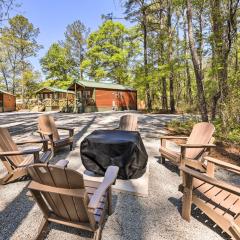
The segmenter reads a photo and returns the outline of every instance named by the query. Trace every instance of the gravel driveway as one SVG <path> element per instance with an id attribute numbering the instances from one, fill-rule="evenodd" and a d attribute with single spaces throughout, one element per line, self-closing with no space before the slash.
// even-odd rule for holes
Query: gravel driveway
<path id="1" fill-rule="evenodd" d="M 149 156 L 150 167 L 149 194 L 147 198 L 138 197 L 122 193 L 114 193 L 113 197 L 114 213 L 108 219 L 103 230 L 102 240 L 144 240 L 179 239 L 183 240 L 188 239 L 201 240 L 227 239 L 227 236 L 221 233 L 221 229 L 218 227 L 203 214 L 199 210 L 193 209 L 193 216 L 190 223 L 183 220 L 180 215 L 181 207 L 181 193 L 178 192 L 178 187 L 180 180 L 175 168 L 168 163 L 164 166 L 159 163 L 159 136 L 166 133 L 164 129 L 164 124 L 168 121 L 179 117 L 175 115 L 157 115 L 139 114 L 139 120 L 140 132 Z M 36 233 L 41 220 L 42 215 L 39 209 L 26 190 L 27 180 L 6 185 L 0 187 L 0 240 L 13 239 L 32 239 Z M 121 115 L 126 114 L 121 112 L 107 112 L 105 113 L 71 114 L 54 113 L 58 123 L 62 125 L 75 127 L 76 136 L 75 137 L 76 143 L 75 150 L 70 154 L 75 155 L 75 160 L 71 160 L 69 167 L 77 169 L 81 164 L 79 156 L 79 145 L 82 139 L 93 130 L 98 129 L 110 129 L 116 127 L 119 119 Z M 9 113 L 5 114 L 0 114 L 0 124 L 9 127 L 12 135 L 17 139 L 26 137 L 36 130 L 36 122 L 38 113 Z M 86 232 L 58 225 L 51 224 L 49 228 L 47 239 L 89 239 L 90 235 Z M 54 160 L 61 158 L 68 158 L 69 154 L 67 150 L 60 153 Z"/>

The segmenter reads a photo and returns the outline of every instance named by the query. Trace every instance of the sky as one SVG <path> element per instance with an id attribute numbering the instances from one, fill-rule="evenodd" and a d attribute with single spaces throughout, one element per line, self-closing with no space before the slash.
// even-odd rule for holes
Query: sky
<path id="1" fill-rule="evenodd" d="M 40 28 L 40 33 L 38 37 L 38 43 L 45 47 L 39 51 L 37 57 L 31 59 L 31 61 L 36 70 L 41 70 L 41 67 L 39 63 L 39 59 L 44 56 L 51 44 L 60 40 L 64 40 L 64 32 L 68 24 L 70 24 L 76 20 L 82 21 L 92 31 L 97 30 L 98 26 L 100 26 L 102 22 L 101 15 L 104 14 L 113 13 L 113 17 L 123 17 L 123 13 L 124 9 L 121 7 L 120 0 L 22 0 L 16 1 L 22 5 L 18 9 L 14 10 L 11 14 L 13 16 L 17 14 L 21 14 L 28 18 L 31 23 L 36 27 Z M 126 25 L 130 25 L 124 20 L 117 20 Z"/>

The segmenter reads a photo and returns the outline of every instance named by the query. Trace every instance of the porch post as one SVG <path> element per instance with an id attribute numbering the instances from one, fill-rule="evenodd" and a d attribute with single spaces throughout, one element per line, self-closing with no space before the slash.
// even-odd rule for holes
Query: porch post
<path id="1" fill-rule="evenodd" d="M 77 113 L 77 85 L 75 80 L 75 86 L 74 84 L 75 89 L 75 93 L 74 102 L 74 113 Z"/>

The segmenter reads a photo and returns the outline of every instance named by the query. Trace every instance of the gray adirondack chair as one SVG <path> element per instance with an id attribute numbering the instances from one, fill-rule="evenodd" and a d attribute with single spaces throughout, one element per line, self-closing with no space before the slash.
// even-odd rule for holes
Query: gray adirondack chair
<path id="1" fill-rule="evenodd" d="M 138 131 L 138 119 L 137 115 L 133 114 L 127 114 L 122 116 L 121 116 L 119 124 L 118 130 L 133 131 Z"/>
<path id="2" fill-rule="evenodd" d="M 73 139 L 74 129 L 70 127 L 56 126 L 53 116 L 50 114 L 44 114 L 39 116 L 38 121 L 38 132 L 39 132 L 42 139 L 49 139 L 50 144 L 53 152 L 55 153 L 57 150 L 66 146 L 70 146 L 70 150 L 74 149 L 73 148 Z M 69 132 L 67 136 L 61 136 L 58 131 L 58 129 L 65 130 Z"/>
<path id="3" fill-rule="evenodd" d="M 184 166 L 179 168 L 183 174 L 183 183 L 180 187 L 179 190 L 183 192 L 182 205 L 182 216 L 185 220 L 190 221 L 191 211 L 191 207 L 193 203 L 196 206 L 201 210 L 227 233 L 234 239 L 239 240 L 240 238 L 240 188 L 236 186 L 230 184 L 224 181 L 221 181 L 215 178 L 214 173 L 215 165 L 223 168 L 226 170 L 234 173 L 240 175 L 240 167 L 219 160 L 211 157 L 205 157 L 204 159 L 207 163 L 207 169 L 206 173 L 202 173 L 194 169 Z"/>
<path id="4" fill-rule="evenodd" d="M 26 140 L 19 142 L 14 142 L 7 128 L 2 128 L 1 126 L 0 131 L 0 158 L 6 171 L 5 171 L 3 176 L 0 179 L 0 184 L 4 184 L 15 181 L 15 180 L 19 179 L 28 175 L 27 171 L 27 167 L 33 163 L 44 162 L 51 160 L 52 155 L 50 150 L 47 149 L 48 141 L 45 139 L 32 139 Z M 43 148 L 35 147 L 30 148 L 23 150 L 19 149 L 17 145 L 23 145 L 26 144 L 43 144 Z"/>
<path id="5" fill-rule="evenodd" d="M 215 130 L 215 128 L 212 123 L 203 122 L 195 124 L 189 137 L 168 136 L 164 136 L 160 137 L 160 146 L 159 150 L 161 155 L 162 163 L 165 163 L 165 157 L 174 164 L 178 166 L 185 164 L 192 167 L 197 168 L 202 171 L 205 171 L 204 166 L 201 161 L 195 161 L 197 160 L 201 160 L 204 156 L 208 155 L 212 147 L 215 147 L 214 142 L 213 134 Z M 182 139 L 186 141 L 186 144 L 180 144 L 181 152 L 179 153 L 169 149 L 166 146 L 166 140 L 171 140 L 174 139 Z"/>
<path id="6" fill-rule="evenodd" d="M 104 179 L 101 183 L 84 180 L 82 174 L 76 171 L 62 167 L 44 164 L 36 164 L 29 167 L 28 170 L 33 180 L 30 183 L 28 187 L 43 213 L 43 219 L 38 232 L 36 239 L 40 239 L 43 238 L 49 222 L 53 222 L 73 227 L 90 231 L 94 233 L 94 240 L 100 240 L 104 221 L 107 209 L 109 216 L 112 211 L 111 207 L 112 195 L 111 185 L 115 182 L 119 168 L 114 166 L 108 167 Z"/>

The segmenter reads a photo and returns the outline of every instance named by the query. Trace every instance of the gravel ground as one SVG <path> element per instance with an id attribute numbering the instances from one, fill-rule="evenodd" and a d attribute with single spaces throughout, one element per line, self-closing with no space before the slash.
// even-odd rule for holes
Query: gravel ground
<path id="1" fill-rule="evenodd" d="M 159 240 L 163 239 L 202 240 L 228 239 L 227 235 L 220 231 L 222 230 L 197 209 L 192 210 L 193 215 L 190 223 L 183 220 L 180 215 L 181 207 L 181 198 L 182 194 L 178 192 L 178 187 L 180 180 L 175 167 L 166 162 L 165 166 L 160 164 L 158 155 L 159 140 L 159 136 L 165 133 L 164 126 L 165 122 L 179 117 L 175 115 L 149 115 L 139 114 L 139 119 L 140 131 L 147 151 L 149 156 L 150 168 L 149 191 L 149 196 L 144 198 L 122 193 L 114 193 L 113 198 L 114 212 L 108 219 L 103 230 L 102 240 Z M 0 186 L 0 240 L 13 239 L 33 239 L 41 220 L 42 215 L 39 209 L 26 190 L 27 181 L 23 181 Z M 70 153 L 67 149 L 54 158 L 54 162 L 61 158 L 71 159 L 69 167 L 76 169 L 81 165 L 79 154 L 79 144 L 85 136 L 95 129 L 106 128 L 110 129 L 117 126 L 119 118 L 123 113 L 118 112 L 114 113 L 106 113 L 74 114 L 55 114 L 59 124 L 69 126 L 75 127 L 76 136 L 75 137 L 76 143 L 75 150 Z M 17 139 L 24 138 L 29 135 L 36 129 L 36 121 L 38 113 L 11 113 L 7 114 L 0 114 L 0 121 L 1 125 L 10 127 L 11 134 Z M 86 232 L 58 225 L 51 224 L 49 228 L 47 239 L 89 239 L 92 235 Z"/>

